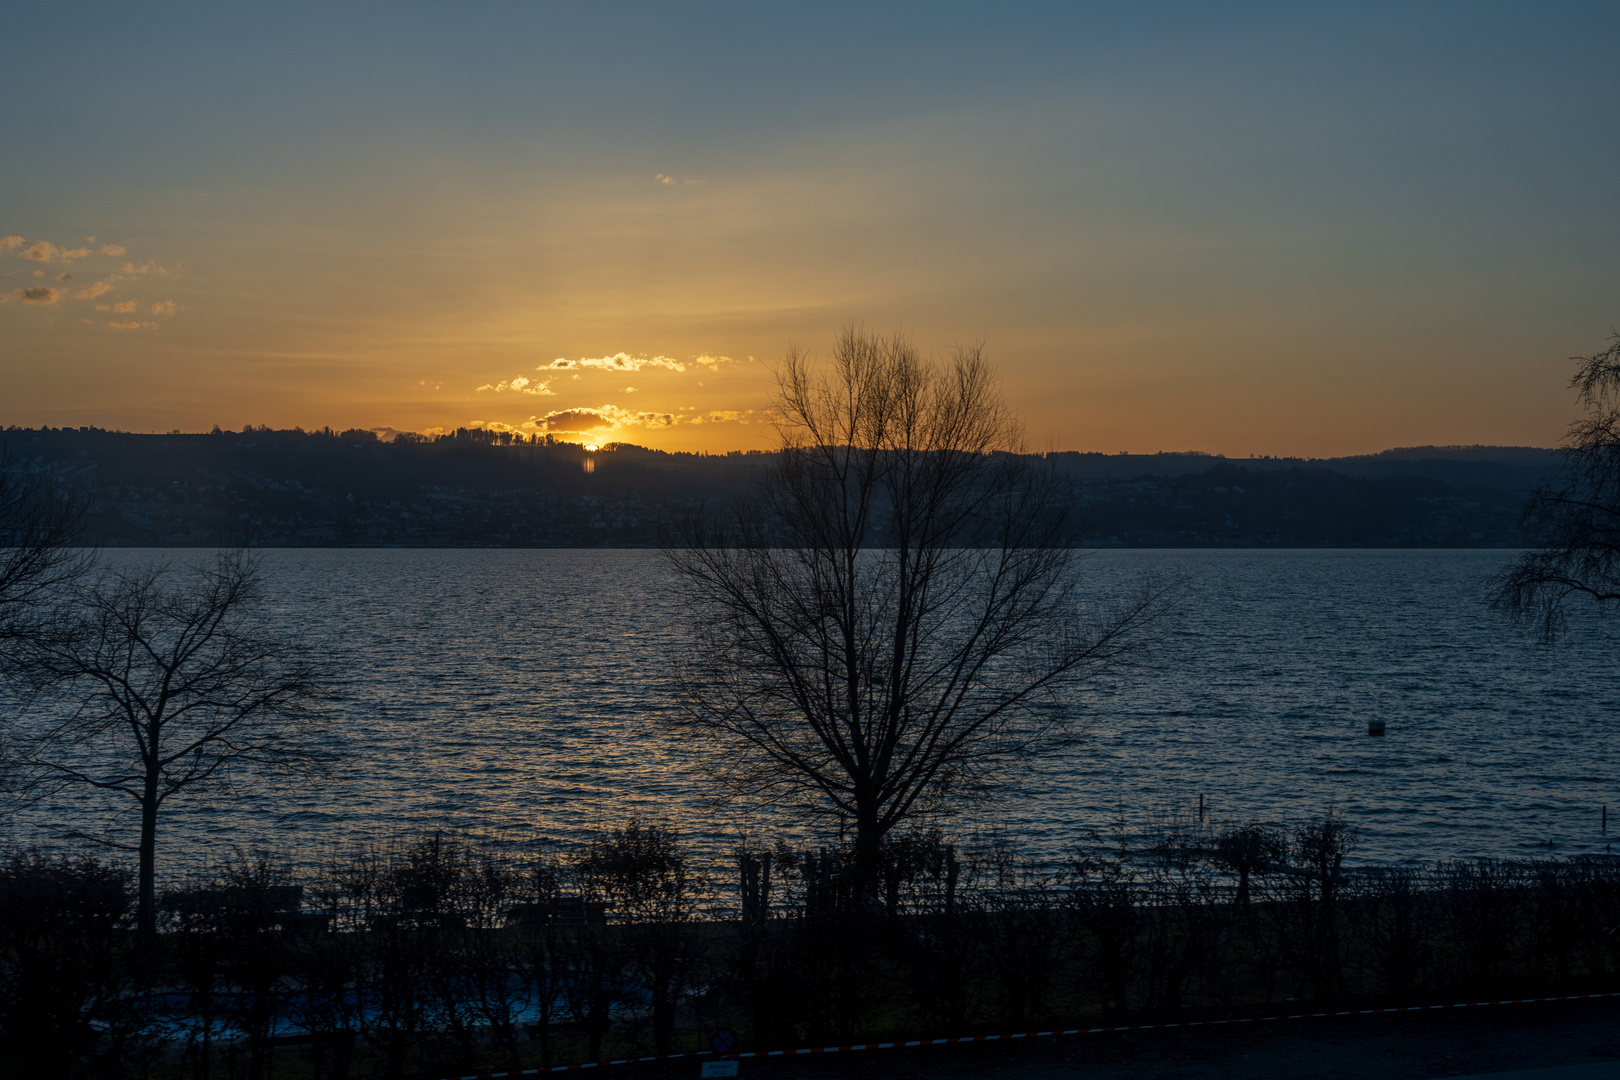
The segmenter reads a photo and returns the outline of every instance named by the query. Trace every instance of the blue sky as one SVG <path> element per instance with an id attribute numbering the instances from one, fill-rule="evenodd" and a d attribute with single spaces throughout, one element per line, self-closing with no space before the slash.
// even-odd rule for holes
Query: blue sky
<path id="1" fill-rule="evenodd" d="M 1329 454 L 1433 442 L 1554 443 L 1571 415 L 1567 356 L 1597 350 L 1620 317 L 1619 80 L 1610 54 L 1620 26 L 1616 5 L 815 5 L 108 6 L 88 4 L 10 13 L 0 174 L 0 234 L 22 238 L 0 257 L 0 362 L 12 387 L 0 423 L 100 424 L 148 431 L 257 423 L 433 429 L 477 422 L 674 447 L 765 446 L 771 364 L 790 343 L 817 350 L 847 321 L 908 330 L 927 351 L 983 339 L 1035 444 L 1073 449 Z"/>

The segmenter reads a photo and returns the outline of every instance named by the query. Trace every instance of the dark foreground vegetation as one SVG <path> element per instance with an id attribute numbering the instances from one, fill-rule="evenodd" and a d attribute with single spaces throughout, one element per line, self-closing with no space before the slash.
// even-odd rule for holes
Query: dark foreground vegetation
<path id="1" fill-rule="evenodd" d="M 672 830 L 631 822 L 564 856 L 437 835 L 334 851 L 312 868 L 298 871 L 266 855 L 240 855 L 210 874 L 164 891 L 159 934 L 144 943 L 135 930 L 130 872 L 96 860 L 14 851 L 0 868 L 0 1070 L 12 1075 L 167 1077 L 423 1077 L 700 1048 L 720 1025 L 738 1030 L 744 1049 L 789 1048 L 858 1039 L 1257 1014 L 1286 1004 L 1389 1005 L 1615 989 L 1620 980 L 1620 866 L 1608 859 L 1444 862 L 1425 866 L 1345 868 L 1354 832 L 1332 816 L 1292 827 L 1177 824 L 1089 839 L 1058 865 L 1040 865 L 996 844 L 965 852 L 931 834 L 891 840 L 876 891 L 855 889 L 847 852 L 738 849 L 729 865 L 699 871 Z"/>

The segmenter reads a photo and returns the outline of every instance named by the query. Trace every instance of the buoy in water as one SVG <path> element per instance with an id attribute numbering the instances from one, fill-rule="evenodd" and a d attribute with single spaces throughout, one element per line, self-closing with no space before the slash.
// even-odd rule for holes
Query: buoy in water
<path id="1" fill-rule="evenodd" d="M 1368 734 L 1371 736 L 1383 736 L 1385 733 L 1386 723 L 1382 720 L 1374 720 L 1368 722 Z"/>

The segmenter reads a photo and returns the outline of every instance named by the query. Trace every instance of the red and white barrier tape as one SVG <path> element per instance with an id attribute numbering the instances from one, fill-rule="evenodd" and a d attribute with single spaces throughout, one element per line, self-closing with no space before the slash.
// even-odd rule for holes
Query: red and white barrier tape
<path id="1" fill-rule="evenodd" d="M 618 1065 L 647 1063 L 699 1057 L 718 1057 L 723 1059 L 771 1058 L 830 1053 L 1004 1041 L 1055 1036 L 1127 1032 L 1232 1025 L 1351 1016 L 1360 1016 L 1522 1004 L 1559 1002 L 1620 997 L 1620 991 L 1587 994 L 1446 1004 L 1330 1011 L 1232 1019 L 1157 1023 L 1151 1024 L 1049 1030 L 1015 1033 L 853 1044 L 787 1050 L 738 1052 L 722 1055 L 706 1050 L 509 1071 L 475 1073 L 444 1080 L 499 1080 Z"/>

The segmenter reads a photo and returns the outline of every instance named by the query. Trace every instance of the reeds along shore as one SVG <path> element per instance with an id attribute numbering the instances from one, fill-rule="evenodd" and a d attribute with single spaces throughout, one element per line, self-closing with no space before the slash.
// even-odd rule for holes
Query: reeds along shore
<path id="1" fill-rule="evenodd" d="M 1176 823 L 1091 837 L 1054 863 L 1039 863 L 1001 845 L 960 850 L 936 834 L 900 837 L 889 845 L 879 879 L 857 882 L 841 850 L 740 849 L 722 866 L 697 867 L 674 830 L 631 821 L 567 855 L 521 853 L 442 834 L 334 852 L 305 873 L 265 856 L 240 856 L 205 877 L 166 892 L 156 940 L 135 935 L 129 871 L 103 862 L 14 851 L 0 869 L 0 1071 L 50 1070 L 55 1076 L 396 1078 L 535 1066 L 700 1048 L 716 1027 L 736 1028 L 746 1049 L 768 1049 L 846 1040 L 1256 1014 L 1280 1004 L 1389 1005 L 1615 989 L 1620 983 L 1620 864 L 1605 857 L 1348 868 L 1355 832 L 1333 817 L 1288 826 Z"/>

